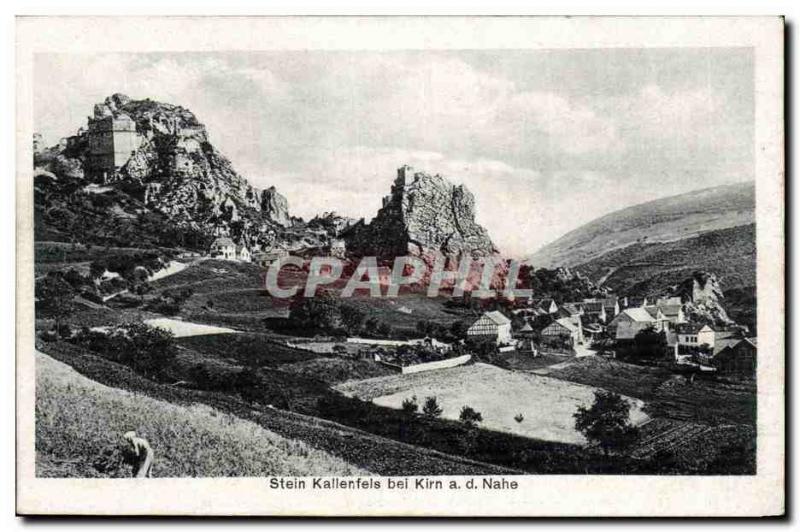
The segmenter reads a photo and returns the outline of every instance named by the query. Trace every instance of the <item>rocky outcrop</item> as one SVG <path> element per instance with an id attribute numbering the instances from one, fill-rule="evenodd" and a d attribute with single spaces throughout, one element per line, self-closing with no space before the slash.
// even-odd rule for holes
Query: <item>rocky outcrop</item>
<path id="1" fill-rule="evenodd" d="M 291 221 L 288 210 L 288 202 L 286 198 L 278 192 L 273 185 L 266 190 L 262 191 L 260 201 L 260 207 L 263 214 L 270 220 L 284 227 L 291 225 Z"/>
<path id="2" fill-rule="evenodd" d="M 321 215 L 316 216 L 308 222 L 307 226 L 314 230 L 321 230 L 333 237 L 337 237 L 348 231 L 352 227 L 360 221 L 358 219 L 341 216 L 334 212 L 326 212 Z"/>
<path id="3" fill-rule="evenodd" d="M 37 160 L 48 159 L 46 169 L 57 175 L 68 174 L 72 177 L 88 179 L 114 185 L 144 202 L 147 208 L 164 215 L 175 227 L 188 228 L 210 235 L 232 237 L 239 243 L 255 249 L 271 245 L 277 232 L 291 224 L 287 200 L 272 187 L 262 192 L 249 184 L 247 180 L 236 172 L 229 160 L 209 142 L 206 128 L 191 111 L 180 106 L 148 100 L 134 100 L 122 94 L 114 94 L 95 106 L 87 128 L 68 138 L 63 146 L 50 148 L 58 153 L 37 153 Z"/>
<path id="4" fill-rule="evenodd" d="M 474 257 L 493 256 L 497 251 L 486 230 L 475 221 L 475 200 L 470 191 L 462 185 L 457 186 L 438 175 L 432 176 L 404 165 L 399 169 L 390 194 L 384 198 L 383 205 L 370 224 L 355 224 L 345 235 L 348 251 L 362 255 L 374 255 L 385 258 L 407 255 L 427 256 L 433 253 L 441 253 L 448 256 L 470 255 Z"/>
<path id="5" fill-rule="evenodd" d="M 676 286 L 671 295 L 680 297 L 683 305 L 683 310 L 687 320 L 691 322 L 706 323 L 721 326 L 729 326 L 735 323 L 729 318 L 723 306 L 724 296 L 717 277 L 712 273 L 697 270 L 692 276 Z"/>

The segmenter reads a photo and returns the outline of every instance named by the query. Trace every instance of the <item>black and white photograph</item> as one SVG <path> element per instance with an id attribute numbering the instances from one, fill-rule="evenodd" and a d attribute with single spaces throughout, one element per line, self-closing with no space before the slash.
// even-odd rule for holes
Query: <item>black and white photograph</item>
<path id="1" fill-rule="evenodd" d="M 611 478 L 695 482 L 756 480 L 783 462 L 762 446 L 764 433 L 781 439 L 783 382 L 783 280 L 783 276 L 782 177 L 758 158 L 782 153 L 782 141 L 759 133 L 765 73 L 756 45 L 725 44 L 715 45 L 631 46 L 293 47 L 150 50 L 38 50 L 30 54 L 24 153 L 29 218 L 27 275 L 30 312 L 28 359 L 33 440 L 23 442 L 35 479 L 155 483 L 160 479 L 255 479 L 274 497 L 291 497 L 292 490 L 353 490 L 368 499 L 370 490 L 437 492 L 454 499 L 461 490 L 522 498 L 521 482 Z M 780 18 L 751 25 L 780 39 Z M 426 28 L 448 32 L 447 19 L 423 21 Z"/>

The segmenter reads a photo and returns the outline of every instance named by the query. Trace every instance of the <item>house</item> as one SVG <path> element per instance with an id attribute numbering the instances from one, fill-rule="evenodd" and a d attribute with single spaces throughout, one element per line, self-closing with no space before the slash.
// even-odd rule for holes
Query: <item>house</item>
<path id="1" fill-rule="evenodd" d="M 555 314 L 558 310 L 558 306 L 552 298 L 529 298 L 527 303 L 529 308 L 538 310 L 547 314 Z"/>
<path id="2" fill-rule="evenodd" d="M 583 344 L 583 338 L 582 327 L 569 318 L 561 318 L 554 321 L 541 331 L 542 342 L 551 345 L 563 345 L 571 348 L 576 345 Z"/>
<path id="3" fill-rule="evenodd" d="M 610 298 L 606 298 L 602 300 L 603 305 L 607 320 L 611 320 L 620 313 L 620 307 L 618 299 L 615 297 Z"/>
<path id="4" fill-rule="evenodd" d="M 493 311 L 485 313 L 467 329 L 467 337 L 474 338 L 492 338 L 498 345 L 510 343 L 512 341 L 511 326 L 511 321 L 499 311 Z"/>
<path id="5" fill-rule="evenodd" d="M 250 252 L 246 246 L 242 245 L 236 245 L 236 259 L 243 262 L 251 262 L 251 256 Z"/>
<path id="6" fill-rule="evenodd" d="M 230 238 L 226 237 L 221 237 L 216 239 L 215 239 L 211 245 L 209 255 L 213 258 L 228 260 L 237 260 L 237 251 L 236 246 Z"/>
<path id="7" fill-rule="evenodd" d="M 712 365 L 716 368 L 719 374 L 755 377 L 757 365 L 757 338 L 732 339 L 725 339 L 726 344 L 724 348 L 716 352 L 711 361 Z"/>
<path id="8" fill-rule="evenodd" d="M 674 326 L 686 322 L 682 304 L 673 304 L 675 303 L 664 304 L 658 303 L 657 307 L 662 313 L 667 321 Z"/>
<path id="9" fill-rule="evenodd" d="M 561 317 L 567 317 L 580 316 L 584 314 L 583 308 L 580 304 L 576 303 L 563 303 L 559 308 L 559 312 L 558 312 Z"/>
<path id="10" fill-rule="evenodd" d="M 259 266 L 265 268 L 269 268 L 274 263 L 283 257 L 288 256 L 288 251 L 281 249 L 274 249 L 267 252 L 257 252 L 253 254 L 252 261 Z"/>
<path id="11" fill-rule="evenodd" d="M 656 306 L 647 306 L 642 308 L 655 320 L 654 323 L 655 328 L 660 331 L 669 329 L 669 321 L 662 311 L 660 307 Z"/>
<path id="12" fill-rule="evenodd" d="M 677 350 L 686 352 L 695 351 L 702 346 L 706 346 L 713 351 L 715 345 L 716 333 L 715 329 L 711 325 L 696 323 L 684 323 L 676 325 L 675 330 L 677 334 Z"/>
<path id="13" fill-rule="evenodd" d="M 532 338 L 534 335 L 534 330 L 530 323 L 527 320 L 524 325 L 519 330 L 514 333 L 514 336 L 518 338 Z"/>
<path id="14" fill-rule="evenodd" d="M 647 297 L 633 296 L 628 296 L 620 299 L 620 310 L 623 310 L 627 308 L 645 307 L 650 305 L 650 301 Z"/>
<path id="15" fill-rule="evenodd" d="M 600 324 L 596 323 L 589 323 L 585 325 L 582 325 L 584 340 L 590 343 L 596 341 L 602 337 L 603 328 Z"/>
<path id="16" fill-rule="evenodd" d="M 617 340 L 633 340 L 638 333 L 650 327 L 660 330 L 658 317 L 660 314 L 656 311 L 656 317 L 643 308 L 639 307 L 625 309 L 620 313 L 609 323 L 608 328 L 609 333 Z"/>
<path id="17" fill-rule="evenodd" d="M 607 323 L 607 319 L 606 308 L 602 301 L 590 300 L 585 300 L 580 304 L 584 315 L 600 323 Z"/>

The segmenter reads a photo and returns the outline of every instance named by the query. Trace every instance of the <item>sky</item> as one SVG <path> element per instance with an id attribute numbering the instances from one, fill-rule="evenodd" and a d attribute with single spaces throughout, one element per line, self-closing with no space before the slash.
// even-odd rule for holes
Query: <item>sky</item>
<path id="1" fill-rule="evenodd" d="M 34 124 L 49 145 L 83 127 L 95 104 L 116 92 L 176 104 L 190 109 L 207 128 L 211 142 L 232 161 L 235 169 L 259 189 L 274 185 L 288 199 L 291 214 L 308 219 L 325 211 L 369 219 L 375 215 L 403 163 L 467 186 L 476 197 L 477 221 L 486 227 L 498 248 L 507 256 L 524 256 L 581 225 L 607 213 L 645 201 L 707 187 L 754 179 L 754 74 L 751 48 L 655 49 L 623 49 L 402 51 L 302 51 L 142 54 L 48 54 L 35 57 Z"/>

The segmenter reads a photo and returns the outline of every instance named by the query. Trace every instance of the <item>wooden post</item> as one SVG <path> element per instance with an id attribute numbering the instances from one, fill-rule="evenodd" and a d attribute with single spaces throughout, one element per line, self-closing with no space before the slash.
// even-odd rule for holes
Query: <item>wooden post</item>
<path id="1" fill-rule="evenodd" d="M 138 437 L 134 431 L 128 431 L 123 437 L 131 447 L 136 460 L 133 470 L 133 477 L 138 478 L 147 478 L 151 477 L 152 467 L 154 460 L 154 453 L 149 443 L 146 439 Z"/>

